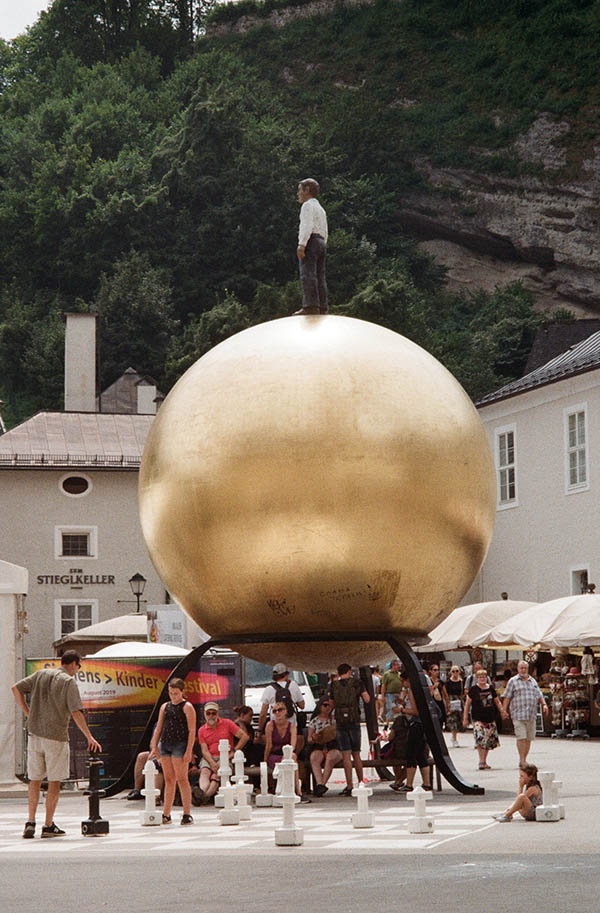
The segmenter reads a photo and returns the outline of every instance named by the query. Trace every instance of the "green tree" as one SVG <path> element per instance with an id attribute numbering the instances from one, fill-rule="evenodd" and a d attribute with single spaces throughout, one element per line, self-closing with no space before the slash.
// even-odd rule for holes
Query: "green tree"
<path id="1" fill-rule="evenodd" d="M 116 263 L 112 274 L 102 276 L 98 293 L 90 309 L 99 315 L 101 382 L 102 388 L 114 381 L 127 367 L 132 366 L 141 374 L 148 374 L 160 381 L 164 379 L 164 365 L 170 340 L 177 327 L 173 314 L 171 288 L 168 278 L 162 270 L 152 267 L 147 254 L 132 251 Z"/>

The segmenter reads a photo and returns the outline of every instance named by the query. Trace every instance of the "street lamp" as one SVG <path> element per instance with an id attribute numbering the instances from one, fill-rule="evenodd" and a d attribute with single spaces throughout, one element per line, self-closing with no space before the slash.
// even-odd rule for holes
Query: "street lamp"
<path id="1" fill-rule="evenodd" d="M 132 592 L 136 599 L 137 603 L 137 607 L 136 612 L 139 613 L 140 609 L 140 601 L 143 594 L 146 583 L 146 578 L 142 575 L 136 572 L 129 580 L 129 582 Z"/>

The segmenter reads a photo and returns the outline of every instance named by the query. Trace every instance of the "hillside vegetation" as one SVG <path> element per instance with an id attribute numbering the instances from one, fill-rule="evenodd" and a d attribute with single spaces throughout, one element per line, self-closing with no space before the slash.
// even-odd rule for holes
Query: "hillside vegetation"
<path id="1" fill-rule="evenodd" d="M 256 322 L 288 314 L 299 305 L 295 243 L 298 212 L 294 194 L 299 177 L 319 177 L 330 222 L 329 279 L 333 311 L 382 323 L 410 337 L 443 360 L 474 398 L 519 375 L 540 317 L 524 289 L 515 284 L 492 293 L 450 294 L 440 270 L 401 232 L 396 212 L 404 194 L 422 180 L 413 169 L 416 156 L 509 175 L 528 168 L 511 152 L 511 141 L 543 110 L 558 116 L 568 111 L 574 127 L 562 140 L 568 149 L 566 171 L 575 174 L 596 136 L 600 3 L 579 0 L 380 1 L 363 8 L 336 7 L 328 16 L 297 21 L 278 31 L 265 25 L 243 34 L 209 38 L 195 34 L 207 11 L 189 2 L 58 0 L 23 37 L 0 48 L 0 391 L 10 423 L 40 408 L 61 408 L 64 311 L 93 309 L 101 318 L 101 384 L 107 385 L 130 364 L 155 377 L 165 391 L 198 356 L 228 335 Z M 233 14 L 226 8 L 211 14 L 222 21 Z"/>

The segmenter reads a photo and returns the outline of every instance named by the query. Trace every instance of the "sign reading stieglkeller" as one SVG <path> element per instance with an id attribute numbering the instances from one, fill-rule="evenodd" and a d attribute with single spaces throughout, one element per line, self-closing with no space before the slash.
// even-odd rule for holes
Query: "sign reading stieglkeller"
<path id="1" fill-rule="evenodd" d="M 36 580 L 38 585 L 69 585 L 73 586 L 92 585 L 115 585 L 115 575 L 103 575 L 83 574 L 82 570 L 77 568 L 70 568 L 68 574 L 48 575 L 37 575 Z"/>

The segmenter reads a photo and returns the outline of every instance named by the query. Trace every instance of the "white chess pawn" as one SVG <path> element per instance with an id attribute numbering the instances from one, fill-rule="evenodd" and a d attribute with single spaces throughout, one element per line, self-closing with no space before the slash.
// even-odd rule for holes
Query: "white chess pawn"
<path id="1" fill-rule="evenodd" d="M 255 803 L 256 807 L 271 807 L 273 804 L 273 797 L 268 790 L 268 767 L 266 762 L 262 761 L 260 764 L 260 794 L 255 797 Z"/>
<path id="2" fill-rule="evenodd" d="M 374 825 L 374 813 L 370 812 L 368 806 L 369 798 L 373 792 L 372 788 L 368 788 L 361 782 L 352 792 L 353 797 L 357 797 L 357 812 L 353 813 L 351 818 L 353 828 L 372 828 Z"/>
<path id="3" fill-rule="evenodd" d="M 220 787 L 214 798 L 214 806 L 220 808 L 225 808 L 224 797 L 222 790 L 224 786 L 228 785 L 231 774 L 231 768 L 229 762 L 230 743 L 228 739 L 221 739 L 218 744 L 219 752 L 219 765 L 218 772 L 220 779 Z"/>
<path id="4" fill-rule="evenodd" d="M 282 781 L 280 778 L 280 771 L 279 764 L 275 764 L 273 771 L 273 777 L 275 781 L 275 793 L 272 804 L 275 807 L 282 807 L 283 805 L 281 800 L 282 786 Z"/>
<path id="5" fill-rule="evenodd" d="M 282 846 L 293 846 L 302 845 L 304 841 L 304 830 L 295 826 L 295 804 L 301 800 L 295 793 L 295 773 L 297 769 L 297 764 L 292 758 L 293 749 L 291 745 L 284 745 L 283 750 L 283 760 L 279 762 L 279 777 L 281 781 L 281 793 L 280 798 L 283 808 L 283 823 L 281 827 L 275 829 L 275 844 Z"/>
<path id="6" fill-rule="evenodd" d="M 237 750 L 234 755 L 234 766 L 235 772 L 234 776 L 236 791 L 236 798 L 240 815 L 240 820 L 251 820 L 251 806 L 249 803 L 249 797 L 253 790 L 252 785 L 245 782 L 248 779 L 244 772 L 245 757 L 241 750 Z"/>
<path id="7" fill-rule="evenodd" d="M 408 820 L 408 829 L 410 833 L 432 833 L 434 829 L 433 819 L 428 817 L 426 813 L 426 802 L 430 795 L 420 787 L 416 787 L 411 793 L 407 793 L 407 800 L 414 802 L 415 817 Z"/>
<path id="8" fill-rule="evenodd" d="M 144 769 L 144 786 L 141 791 L 142 794 L 145 798 L 145 805 L 144 809 L 140 814 L 140 821 L 142 826 L 159 826 L 162 821 L 162 814 L 157 813 L 156 804 L 156 799 L 160 794 L 160 790 L 155 787 L 155 782 L 156 768 L 152 760 L 147 760 Z"/>
<path id="9" fill-rule="evenodd" d="M 222 789 L 222 793 L 224 800 L 224 805 L 223 810 L 219 813 L 218 817 L 220 825 L 239 825 L 240 821 L 240 814 L 239 809 L 234 807 L 234 801 L 236 790 L 234 785 L 227 783 Z"/>

